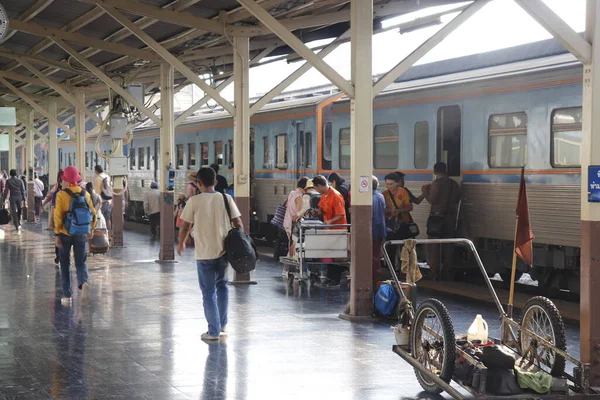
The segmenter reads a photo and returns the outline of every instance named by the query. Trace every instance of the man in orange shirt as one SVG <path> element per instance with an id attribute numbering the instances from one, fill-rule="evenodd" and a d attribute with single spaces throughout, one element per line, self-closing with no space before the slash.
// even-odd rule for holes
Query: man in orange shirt
<path id="1" fill-rule="evenodd" d="M 329 186 L 327 179 L 321 175 L 313 177 L 313 184 L 316 191 L 321 194 L 321 198 L 319 205 L 323 219 L 324 224 L 347 224 L 344 199 L 340 192 Z"/>
<path id="2" fill-rule="evenodd" d="M 345 208 L 345 202 L 343 196 L 335 189 L 329 186 L 327 179 L 323 176 L 318 175 L 313 178 L 313 184 L 316 191 L 321 195 L 321 199 L 319 205 L 324 224 L 329 225 L 342 225 L 347 224 Z M 329 267 L 333 267 L 328 271 L 328 265 L 321 265 L 321 282 L 326 283 L 329 278 L 333 284 L 338 284 L 332 282 L 338 282 L 342 272 L 342 268 L 330 266 Z M 333 259 L 323 259 L 322 261 L 331 263 Z M 348 229 L 345 227 L 341 227 L 333 229 Z"/>

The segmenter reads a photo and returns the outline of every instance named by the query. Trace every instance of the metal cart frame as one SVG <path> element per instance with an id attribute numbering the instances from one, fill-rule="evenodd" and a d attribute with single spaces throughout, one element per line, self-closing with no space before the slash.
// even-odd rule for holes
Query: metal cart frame
<path id="1" fill-rule="evenodd" d="M 293 276 L 301 281 L 308 279 L 310 275 L 310 270 L 308 276 L 304 276 L 304 265 L 311 265 L 333 264 L 350 267 L 349 250 L 350 252 L 350 233 L 347 229 L 352 226 L 348 224 L 314 224 L 302 222 L 299 227 L 299 235 L 297 245 L 297 259 L 292 258 L 285 256 L 280 258 L 280 262 L 284 264 L 296 266 L 299 271 Z M 346 257 L 337 257 L 329 255 L 325 253 L 319 257 L 306 258 L 307 250 L 309 253 L 315 249 L 307 249 L 306 244 L 311 242 L 306 240 L 318 236 L 323 237 L 323 235 L 332 236 L 346 236 L 346 248 L 338 251 L 345 251 Z M 319 260 L 323 258 L 328 258 L 341 259 L 344 261 L 337 261 L 330 263 L 325 263 Z M 308 261 L 313 259 L 317 259 L 317 261 Z M 339 233 L 339 235 L 334 235 L 334 233 Z M 327 231 L 326 235 L 323 231 Z"/>
<path id="2" fill-rule="evenodd" d="M 466 246 L 471 250 L 483 276 L 487 286 L 500 315 L 502 338 L 495 341 L 497 345 L 502 345 L 511 350 L 518 357 L 518 361 L 528 360 L 530 350 L 537 351 L 538 347 L 546 351 L 551 351 L 569 361 L 575 365 L 574 371 L 572 375 L 562 371 L 561 377 L 572 383 L 569 388 L 577 393 L 593 394 L 589 381 L 589 364 L 584 364 L 547 340 L 528 329 L 526 329 L 508 315 L 498 297 L 474 244 L 469 239 L 415 239 L 418 244 L 452 244 Z M 393 351 L 413 367 L 417 371 L 455 399 L 464 399 L 465 397 L 439 376 L 427 368 L 415 356 L 410 344 L 406 346 L 393 345 Z M 487 374 L 487 370 L 484 365 L 467 354 L 453 342 L 456 349 L 456 354 L 463 357 L 480 372 L 479 383 L 476 388 L 464 385 L 453 376 L 452 379 L 471 394 L 476 396 L 485 395 L 485 382 Z M 405 240 L 386 241 L 383 246 L 383 252 L 384 258 L 398 287 L 400 298 L 407 301 L 407 298 L 403 291 L 387 250 L 391 246 L 404 246 Z M 517 338 L 517 333 L 523 333 L 534 339 L 527 350 L 522 354 L 521 344 Z M 414 315 L 414 306 L 410 303 L 411 319 Z M 537 353 L 533 353 L 530 361 L 534 364 Z M 411 320 L 411 325 L 415 322 Z"/>

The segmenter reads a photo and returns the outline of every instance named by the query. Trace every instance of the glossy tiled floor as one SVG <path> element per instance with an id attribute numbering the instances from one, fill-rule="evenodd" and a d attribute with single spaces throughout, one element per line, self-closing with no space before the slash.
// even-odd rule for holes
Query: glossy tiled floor
<path id="1" fill-rule="evenodd" d="M 373 323 L 352 324 L 337 317 L 349 297 L 337 288 L 296 292 L 283 283 L 279 264 L 261 261 L 255 277 L 259 285 L 230 287 L 230 335 L 224 343 L 208 345 L 200 340 L 200 334 L 206 330 L 195 268 L 191 250 L 174 265 L 161 265 L 154 263 L 159 248 L 142 233 L 126 232 L 127 248 L 110 250 L 109 255 L 89 257 L 92 298 L 89 305 L 80 305 L 76 292 L 73 307 L 61 307 L 60 276 L 53 264 L 53 236 L 40 225 L 28 224 L 20 234 L 7 226 L 0 228 L 0 399 L 90 398 L 111 399 L 395 399 L 424 397 L 410 368 L 391 352 L 394 337 L 388 325 Z M 457 326 L 464 330 L 475 312 L 482 312 L 473 304 L 466 306 L 448 298 Z"/>

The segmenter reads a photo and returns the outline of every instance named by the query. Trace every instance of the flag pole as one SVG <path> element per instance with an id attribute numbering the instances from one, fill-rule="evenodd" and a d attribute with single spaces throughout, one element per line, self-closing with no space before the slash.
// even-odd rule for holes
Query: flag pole
<path id="1" fill-rule="evenodd" d="M 513 257 L 512 262 L 511 277 L 509 295 L 509 300 L 507 309 L 508 317 L 511 318 L 513 317 L 514 293 L 516 273 L 517 261 L 516 242 L 517 238 L 518 220 L 518 215 L 516 219 L 515 230 L 515 236 L 513 248 Z"/>

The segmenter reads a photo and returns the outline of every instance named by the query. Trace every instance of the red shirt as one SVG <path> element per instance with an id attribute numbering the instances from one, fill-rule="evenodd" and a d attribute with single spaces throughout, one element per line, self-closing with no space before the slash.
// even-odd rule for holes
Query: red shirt
<path id="1" fill-rule="evenodd" d="M 344 217 L 332 223 L 334 224 L 347 224 L 345 209 L 345 204 L 343 196 L 336 190 L 330 187 L 329 193 L 321 195 L 321 199 L 318 206 L 322 209 L 324 221 L 328 221 L 338 216 L 342 215 Z"/>

